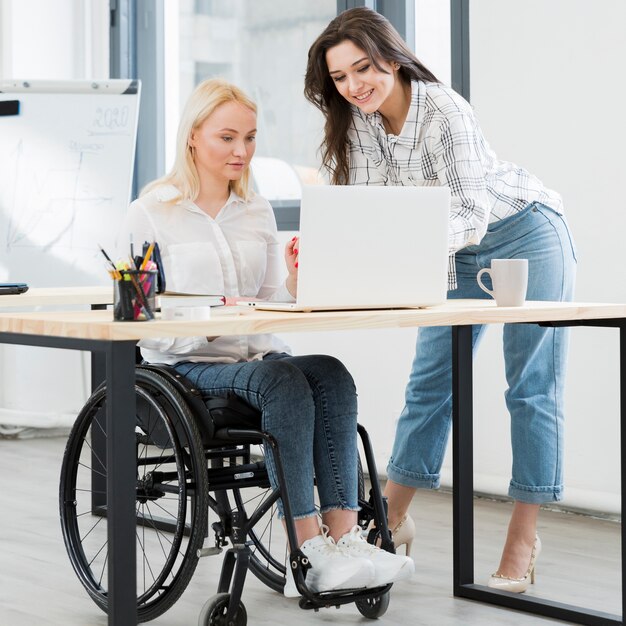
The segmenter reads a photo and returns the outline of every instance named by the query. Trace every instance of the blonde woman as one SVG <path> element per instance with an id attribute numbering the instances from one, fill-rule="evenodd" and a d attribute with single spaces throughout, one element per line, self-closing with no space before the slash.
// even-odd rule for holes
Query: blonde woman
<path id="1" fill-rule="evenodd" d="M 262 413 L 262 427 L 278 440 L 299 546 L 312 565 L 305 581 L 312 591 L 378 586 L 410 576 L 414 568 L 412 560 L 385 552 L 365 543 L 357 529 L 357 405 L 354 381 L 339 360 L 325 355 L 291 356 L 287 346 L 272 335 L 216 337 L 164 338 L 140 342 L 142 354 L 146 362 L 171 364 L 204 394 L 223 395 L 233 392 Z M 269 202 L 250 190 L 250 162 L 256 148 L 256 106 L 239 88 L 215 78 L 199 84 L 185 105 L 178 131 L 176 161 L 170 173 L 148 185 L 130 207 L 126 229 L 138 241 L 158 241 L 169 290 L 192 293 L 218 293 L 234 298 L 256 298 L 282 301 L 295 299 L 297 288 L 297 238 L 289 242 L 283 252 L 279 244 L 274 216 Z M 323 525 L 320 529 L 314 502 L 314 475 L 317 483 Z M 275 467 L 269 450 L 266 459 L 271 484 L 276 487 Z M 292 576 L 288 577 L 284 595 L 298 595 Z"/>

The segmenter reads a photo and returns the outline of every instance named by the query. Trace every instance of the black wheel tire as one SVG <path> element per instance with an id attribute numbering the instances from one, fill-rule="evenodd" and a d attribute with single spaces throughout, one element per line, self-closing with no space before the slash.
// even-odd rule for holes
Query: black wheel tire
<path id="1" fill-rule="evenodd" d="M 230 601 L 230 593 L 218 593 L 210 598 L 204 605 L 200 614 L 198 622 L 198 626 L 246 626 L 247 622 L 247 614 L 244 604 L 240 602 L 233 620 L 228 622 L 226 620 L 226 615 Z"/>
<path id="2" fill-rule="evenodd" d="M 201 438 L 193 417 L 179 393 L 162 375 L 137 367 L 135 393 L 138 408 L 136 417 L 138 497 L 136 507 L 138 516 L 137 537 L 137 610 L 140 623 L 154 619 L 171 607 L 187 587 L 198 562 L 197 550 L 201 547 L 205 534 L 208 493 L 206 462 Z M 94 429 L 105 438 L 106 388 L 103 384 L 92 395 L 79 414 L 68 439 L 61 470 L 60 509 L 62 532 L 70 561 L 82 584 L 95 603 L 104 611 L 108 610 L 107 567 L 108 543 L 106 529 L 106 499 L 99 507 L 100 513 L 95 515 L 89 498 L 102 493 L 106 482 L 106 468 L 103 454 L 96 451 L 92 441 Z M 161 495 L 139 499 L 140 484 L 148 469 L 164 471 L 169 463 L 171 478 L 156 479 L 152 487 Z M 163 531 L 153 526 L 153 500 L 157 511 L 165 511 L 162 498 L 171 499 L 167 507 L 172 528 Z M 89 477 L 92 467 L 101 486 L 97 488 Z M 150 468 L 148 450 L 154 451 L 157 460 Z M 161 539 L 161 533 L 167 533 L 167 538 Z M 155 536 L 151 539 L 147 537 L 148 532 Z M 87 544 L 93 541 L 93 549 Z"/>
<path id="3" fill-rule="evenodd" d="M 364 474 L 362 464 L 360 456 L 358 456 L 357 478 L 358 488 L 358 497 L 359 501 L 365 502 L 366 500 L 365 475 Z"/>
<path id="4" fill-rule="evenodd" d="M 356 606 L 359 611 L 365 618 L 376 619 L 384 615 L 388 608 L 390 600 L 390 592 L 388 591 L 378 596 L 368 599 L 359 600 L 355 601 Z"/>

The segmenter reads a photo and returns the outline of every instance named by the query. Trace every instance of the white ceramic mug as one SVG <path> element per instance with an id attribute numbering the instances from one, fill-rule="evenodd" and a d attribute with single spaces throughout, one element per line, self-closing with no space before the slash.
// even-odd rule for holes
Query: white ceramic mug
<path id="1" fill-rule="evenodd" d="M 498 306 L 520 306 L 524 304 L 526 298 L 528 279 L 528 259 L 493 259 L 491 262 L 491 268 L 485 268 L 479 271 L 477 275 L 477 281 L 480 288 L 487 293 L 494 297 Z M 493 290 L 488 289 L 481 281 L 481 276 L 486 273 L 490 275 L 493 286 Z"/>

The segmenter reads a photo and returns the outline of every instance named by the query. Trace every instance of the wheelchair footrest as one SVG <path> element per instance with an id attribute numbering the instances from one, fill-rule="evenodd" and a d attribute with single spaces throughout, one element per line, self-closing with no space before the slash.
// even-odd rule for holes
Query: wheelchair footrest
<path id="1" fill-rule="evenodd" d="M 360 600 L 369 600 L 378 597 L 387 592 L 391 589 L 392 584 L 388 584 L 380 587 L 372 588 L 349 589 L 324 592 L 316 594 L 308 594 L 309 597 L 302 596 L 299 601 L 299 605 L 301 609 L 318 611 L 321 608 L 329 608 L 333 606 L 337 607 Z"/>

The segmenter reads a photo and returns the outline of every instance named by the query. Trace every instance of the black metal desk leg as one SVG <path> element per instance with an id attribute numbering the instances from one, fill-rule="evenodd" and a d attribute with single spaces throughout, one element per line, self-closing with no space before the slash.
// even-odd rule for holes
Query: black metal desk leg
<path id="1" fill-rule="evenodd" d="M 474 583 L 474 529 L 473 506 L 473 382 L 472 359 L 472 326 L 453 326 L 452 331 L 453 459 L 453 594 L 458 596 L 461 585 Z"/>
<path id="2" fill-rule="evenodd" d="M 92 512 L 96 512 L 99 507 L 103 507 L 106 503 L 106 479 L 102 472 L 92 469 L 91 477 L 92 491 Z M 106 357 L 102 352 L 96 351 L 91 351 L 91 393 L 105 380 L 106 374 Z M 101 460 L 106 458 L 106 432 L 103 432 L 99 429 L 93 429 L 91 445 L 92 447 L 92 468 L 95 468 L 102 464 Z M 106 309 L 106 305 L 92 305 L 91 310 L 99 310 Z"/>
<path id="3" fill-rule="evenodd" d="M 622 494 L 621 508 L 622 520 L 622 621 L 626 615 L 626 595 L 624 587 L 626 584 L 626 528 L 624 525 L 624 504 L 626 501 L 626 326 L 620 324 L 619 331 L 619 400 L 620 406 L 619 410 L 620 424 L 620 459 L 622 475 L 622 484 L 621 488 Z"/>
<path id="4" fill-rule="evenodd" d="M 106 413 L 108 478 L 107 483 L 108 523 L 108 582 L 109 604 L 108 625 L 129 626 L 137 624 L 135 514 L 135 475 L 136 471 L 135 446 L 135 397 L 134 392 L 135 370 L 135 342 L 111 342 L 107 351 L 106 373 L 107 383 Z"/>

